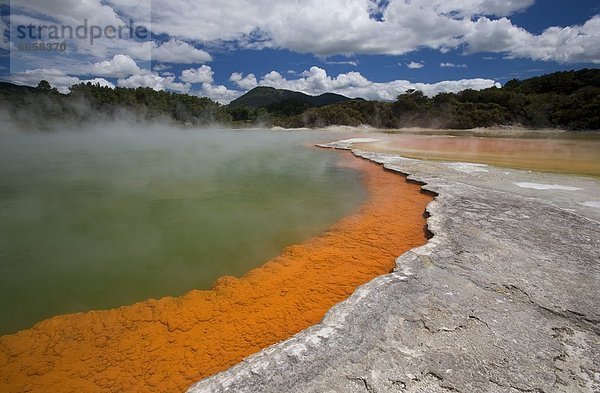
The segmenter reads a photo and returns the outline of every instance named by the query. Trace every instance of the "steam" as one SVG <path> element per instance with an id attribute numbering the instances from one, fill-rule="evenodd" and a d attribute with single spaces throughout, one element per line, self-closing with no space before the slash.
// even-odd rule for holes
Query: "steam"
<path id="1" fill-rule="evenodd" d="M 117 121 L 105 121 L 83 127 L 71 123 L 57 124 L 53 132 L 21 132 L 7 131 L 0 135 L 0 235 L 0 321 L 0 334 L 31 326 L 35 322 L 55 314 L 114 307 L 150 298 L 182 294 L 191 289 L 209 288 L 218 277 L 225 275 L 241 275 L 278 254 L 282 248 L 323 232 L 329 226 L 355 209 L 365 196 L 355 171 L 337 166 L 339 154 L 301 146 L 327 140 L 328 135 L 315 132 L 238 131 L 219 129 L 183 128 L 161 123 L 139 122 L 126 116 Z"/>
<path id="2" fill-rule="evenodd" d="M 171 128 L 224 128 L 222 124 L 209 118 L 205 119 L 194 119 L 195 123 L 181 123 L 168 116 L 156 113 L 142 107 L 135 110 L 116 106 L 100 110 L 84 97 L 64 99 L 65 96 L 53 94 L 18 94 L 18 102 L 4 102 L 0 98 L 0 133 L 25 132 L 34 132 L 38 131 L 53 132 L 68 130 L 86 131 L 99 128 L 98 125 L 103 124 L 110 128 L 119 127 L 134 129 L 143 129 L 156 126 Z"/>

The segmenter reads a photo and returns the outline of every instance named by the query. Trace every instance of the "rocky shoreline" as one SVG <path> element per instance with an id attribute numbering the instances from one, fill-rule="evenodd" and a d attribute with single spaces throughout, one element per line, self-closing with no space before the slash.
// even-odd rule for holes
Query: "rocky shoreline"
<path id="1" fill-rule="evenodd" d="M 438 196 L 428 207 L 428 229 L 434 236 L 429 242 L 400 256 L 394 272 L 377 278 L 359 288 L 350 298 L 331 309 L 322 321 L 287 340 L 261 351 L 228 370 L 201 381 L 190 388 L 189 392 L 525 392 L 600 392 L 600 190 L 600 181 L 594 179 L 491 167 L 479 164 L 435 162 L 408 159 L 395 155 L 352 150 L 355 155 L 382 164 L 389 170 L 408 174 L 410 179 L 424 184 L 423 189 Z M 331 148 L 352 149 L 353 140 L 324 145 Z"/>

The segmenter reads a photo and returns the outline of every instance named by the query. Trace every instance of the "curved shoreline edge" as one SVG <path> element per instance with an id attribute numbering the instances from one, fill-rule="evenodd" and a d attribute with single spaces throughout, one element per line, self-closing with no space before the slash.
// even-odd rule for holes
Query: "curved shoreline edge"
<path id="1" fill-rule="evenodd" d="M 343 166 L 358 169 L 368 196 L 355 212 L 334 224 L 321 234 L 286 248 L 276 257 L 239 278 L 226 276 L 219 279 L 211 290 L 190 292 L 180 297 L 145 301 L 114 309 L 57 316 L 38 323 L 33 328 L 0 338 L 0 392 L 170 392 L 183 391 L 197 380 L 227 369 L 253 353 L 288 338 L 321 320 L 331 307 L 347 298 L 361 285 L 380 275 L 388 273 L 394 266 L 396 256 L 426 242 L 423 230 L 425 223 L 423 211 L 432 198 L 419 192 L 420 187 L 384 170 L 372 162 L 354 159 L 349 152 L 340 156 Z"/>
<path id="2" fill-rule="evenodd" d="M 388 154 L 352 150 L 355 155 L 382 164 L 388 170 L 409 174 L 409 179 L 425 184 L 421 188 L 439 195 L 427 207 L 427 226 L 434 236 L 429 242 L 398 257 L 395 272 L 374 279 L 356 290 L 348 299 L 329 310 L 322 322 L 252 356 L 232 368 L 193 385 L 187 392 L 249 392 L 264 391 L 313 392 L 444 392 L 448 391 L 469 392 L 590 392 L 600 390 L 600 245 L 600 181 L 593 179 L 459 163 L 429 162 Z M 353 142 L 342 141 L 323 146 L 351 150 Z"/>

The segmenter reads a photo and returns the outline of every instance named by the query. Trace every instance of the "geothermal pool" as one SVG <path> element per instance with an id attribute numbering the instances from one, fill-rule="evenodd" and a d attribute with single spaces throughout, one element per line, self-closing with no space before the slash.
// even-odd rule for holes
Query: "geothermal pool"
<path id="1" fill-rule="evenodd" d="M 173 170 L 158 154 L 174 144 L 174 156 L 189 151 L 173 167 L 185 166 L 188 174 L 203 173 L 200 164 L 214 167 L 209 158 L 222 165 L 208 172 L 213 176 L 229 178 L 236 196 L 215 192 L 217 212 L 227 218 L 226 210 L 234 208 L 222 202 L 242 203 L 232 225 L 242 225 L 237 237 L 223 236 L 218 244 L 229 252 L 241 242 L 239 255 L 244 262 L 249 260 L 251 247 L 242 247 L 246 233 L 255 230 L 253 241 L 257 247 L 269 247 L 274 238 L 282 244 L 297 235 L 299 242 L 275 251 L 275 257 L 258 261 L 259 266 L 250 270 L 249 263 L 241 264 L 241 277 L 222 276 L 210 290 L 192 290 L 180 296 L 143 300 L 130 305 L 103 310 L 61 315 L 48 319 L 16 334 L 0 336 L 0 390 L 40 392 L 55 391 L 183 391 L 196 381 L 228 368 L 251 354 L 287 338 L 320 321 L 330 308 L 350 296 L 357 287 L 393 269 L 398 255 L 426 242 L 424 209 L 433 198 L 399 174 L 385 171 L 380 165 L 353 157 L 349 152 L 311 149 L 303 145 L 316 142 L 322 135 L 310 132 L 294 133 L 211 131 L 195 138 L 166 136 L 159 144 L 151 135 L 144 139 L 151 147 L 141 149 L 144 164 L 121 180 L 128 185 L 133 177 L 142 183 L 148 166 L 159 160 L 161 176 L 175 180 L 180 170 Z M 192 277 L 194 265 L 183 269 L 176 275 L 171 274 L 171 257 L 165 263 L 152 266 L 178 293 L 182 282 L 198 287 L 203 280 Z M 191 195 L 204 184 L 189 175 L 160 187 L 161 192 L 176 192 L 182 184 Z M 119 162 L 122 154 L 137 156 L 138 141 L 130 145 L 124 139 L 109 162 Z M 194 226 L 204 238 L 193 232 L 186 235 L 200 243 L 219 227 L 216 218 L 208 230 L 201 225 Z M 169 216 L 164 218 L 172 231 L 187 218 L 175 209 L 167 209 Z M 143 288 L 145 284 L 132 274 L 120 283 L 126 288 L 138 285 Z M 148 217 L 163 217 L 163 204 L 143 216 L 141 222 L 147 225 Z M 157 193 L 145 181 L 140 191 L 142 201 Z M 78 154 L 95 156 L 106 148 L 86 143 L 90 150 Z M 104 289 L 97 283 L 98 296 L 123 289 L 115 285 Z M 270 229 L 288 234 L 282 237 L 265 238 Z M 62 142 L 71 152 L 76 137 Z M 192 146 L 207 141 L 213 141 L 202 151 Z M 152 251 L 157 237 L 143 244 Z M 110 231 L 108 235 L 118 245 L 121 240 Z M 338 213 L 345 217 L 327 225 Z M 32 275 L 32 280 L 43 283 L 46 279 Z M 340 136 L 329 133 L 323 139 L 330 140 Z M 172 199 L 204 199 L 183 197 L 177 193 Z M 261 225 L 244 223 L 250 217 Z M 197 159 L 199 151 L 205 152 L 204 160 Z M 106 216 L 111 213 L 108 205 L 102 211 Z M 128 231 L 121 231 L 119 235 L 127 239 Z M 107 219 L 96 213 L 95 221 Z M 111 177 L 123 172 L 115 168 Z M 238 199 L 250 192 L 255 196 Z M 50 292 L 61 288 L 47 286 Z M 37 296 L 45 296 L 35 287 Z M 13 313 L 19 306 L 11 304 Z"/>
<path id="2" fill-rule="evenodd" d="M 375 133 L 369 135 L 379 142 L 357 145 L 362 149 L 374 151 L 398 153 L 406 157 L 429 160 L 458 161 L 487 164 L 504 167 L 596 177 L 600 177 L 600 134 L 593 132 L 520 131 L 493 130 L 473 131 L 431 130 L 417 130 L 405 132 Z"/>
<path id="3" fill-rule="evenodd" d="M 181 295 L 192 289 L 209 289 L 217 278 L 226 275 L 239 276 L 279 254 L 284 247 L 316 235 L 357 208 L 365 196 L 358 170 L 339 165 L 341 155 L 309 147 L 316 142 L 331 139 L 331 134 L 312 132 L 293 132 L 213 130 L 180 130 L 155 127 L 136 129 L 123 125 L 83 132 L 0 134 L 0 335 L 24 329 L 45 318 L 60 314 L 121 306 L 150 298 Z"/>

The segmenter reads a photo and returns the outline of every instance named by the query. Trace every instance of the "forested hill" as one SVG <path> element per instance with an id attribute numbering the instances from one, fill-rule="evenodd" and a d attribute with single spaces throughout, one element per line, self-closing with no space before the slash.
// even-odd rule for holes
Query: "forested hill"
<path id="1" fill-rule="evenodd" d="M 380 128 L 418 127 L 466 129 L 471 128 L 510 125 L 538 128 L 561 128 L 571 130 L 600 130 L 600 69 L 585 69 L 578 71 L 559 72 L 524 80 L 511 80 L 502 88 L 491 88 L 479 91 L 467 90 L 457 93 L 441 93 L 431 98 L 418 91 L 410 91 L 398 96 L 396 102 L 346 102 L 307 110 L 300 115 L 275 117 L 274 122 L 282 127 L 320 127 L 332 125 L 345 125 L 356 126 L 364 124 Z"/>
<path id="2" fill-rule="evenodd" d="M 276 89 L 272 87 L 262 86 L 258 86 L 233 101 L 229 105 L 230 108 L 239 107 L 243 106 L 253 108 L 267 108 L 269 112 L 281 111 L 284 112 L 286 107 L 298 107 L 306 109 L 313 107 L 320 107 L 340 102 L 350 101 L 352 99 L 342 95 L 331 93 L 325 93 L 318 96 L 312 96 L 299 92 L 282 89 Z"/>
<path id="3" fill-rule="evenodd" d="M 471 128 L 509 125 L 537 128 L 560 128 L 572 130 L 600 130 L 600 69 L 585 69 L 578 71 L 559 72 L 525 80 L 511 80 L 501 88 L 491 88 L 479 91 L 467 90 L 457 93 L 442 93 L 430 98 L 419 91 L 409 91 L 399 95 L 394 102 L 367 101 L 330 94 L 314 97 L 295 92 L 283 93 L 277 89 L 263 88 L 249 92 L 246 96 L 253 97 L 252 107 L 239 98 L 227 107 L 206 98 L 142 88 L 111 88 L 88 84 L 74 85 L 68 95 L 61 94 L 43 80 L 37 88 L 18 86 L 0 82 L 0 121 L 22 129 L 48 129 L 70 123 L 79 125 L 100 120 L 112 120 L 119 117 L 152 120 L 158 119 L 199 126 L 219 123 L 228 126 L 280 126 L 289 128 L 346 125 L 352 126 L 367 125 L 379 128 L 417 127 L 466 129 Z M 281 94 L 286 97 L 274 100 L 265 96 Z M 254 100 L 259 96 L 264 101 Z"/>

